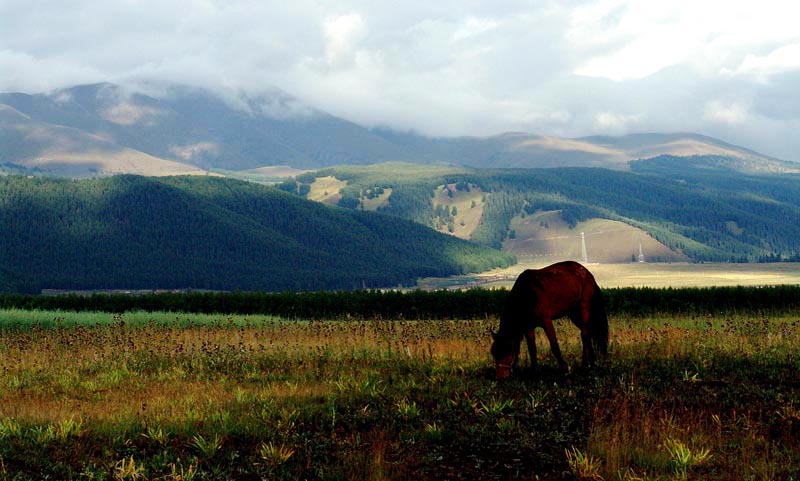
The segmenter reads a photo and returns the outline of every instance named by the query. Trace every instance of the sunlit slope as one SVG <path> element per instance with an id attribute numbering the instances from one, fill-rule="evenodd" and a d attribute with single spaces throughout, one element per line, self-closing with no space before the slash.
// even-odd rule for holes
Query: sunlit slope
<path id="1" fill-rule="evenodd" d="M 583 250 L 585 245 L 586 261 L 590 262 L 613 263 L 636 262 L 676 262 L 689 260 L 686 255 L 673 251 L 640 229 L 619 221 L 604 219 L 590 219 L 579 222 L 572 228 L 563 220 L 559 211 L 546 211 L 528 215 L 515 217 L 510 224 L 511 234 L 503 244 L 503 250 L 513 254 L 522 262 L 547 262 L 568 259 L 583 260 Z"/>

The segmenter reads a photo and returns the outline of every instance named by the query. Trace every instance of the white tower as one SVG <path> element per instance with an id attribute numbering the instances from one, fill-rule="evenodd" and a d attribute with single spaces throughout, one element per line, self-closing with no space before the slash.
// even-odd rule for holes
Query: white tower
<path id="1" fill-rule="evenodd" d="M 640 235 L 638 240 L 639 245 L 638 262 L 641 263 L 645 263 L 645 257 L 643 253 L 641 240 L 641 236 Z"/>
<path id="2" fill-rule="evenodd" d="M 588 262 L 587 250 L 586 249 L 585 236 L 584 232 L 581 232 L 581 259 L 584 263 Z"/>

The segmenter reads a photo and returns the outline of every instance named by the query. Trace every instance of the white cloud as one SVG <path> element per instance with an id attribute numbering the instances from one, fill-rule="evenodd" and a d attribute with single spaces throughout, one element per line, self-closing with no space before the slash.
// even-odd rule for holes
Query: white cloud
<path id="1" fill-rule="evenodd" d="M 299 98 L 302 103 L 366 125 L 385 125 L 437 135 L 490 135 L 512 130 L 566 136 L 639 131 L 691 131 L 722 135 L 731 142 L 747 139 L 749 147 L 780 157 L 800 158 L 800 139 L 794 133 L 800 117 L 795 86 L 800 65 L 800 3 L 781 0 L 674 0 L 662 3 L 627 0 L 524 0 L 464 2 L 460 0 L 386 2 L 361 0 L 322 2 L 315 0 L 169 0 L 40 2 L 35 9 L 25 0 L 2 0 L 0 12 L 0 90 L 43 91 L 81 83 L 151 78 L 255 95 L 275 87 Z M 283 112 L 285 104 L 263 106 Z M 769 133 L 761 142 L 754 132 Z"/>
<path id="2" fill-rule="evenodd" d="M 730 75 L 747 75 L 755 78 L 762 83 L 767 82 L 770 76 L 791 71 L 800 70 L 800 43 L 793 43 L 793 44 L 782 46 L 773 50 L 766 55 L 762 55 L 748 54 L 735 70 L 727 69 L 723 69 L 723 73 Z"/>
<path id="3" fill-rule="evenodd" d="M 0 72 L 4 72 L 0 78 L 0 91 L 48 91 L 61 87 L 94 81 L 105 74 L 93 68 L 76 63 L 69 58 L 54 58 L 42 59 L 23 51 L 7 50 L 0 50 Z M 55 75 L 48 75 L 47 72 L 55 72 Z"/>
<path id="4" fill-rule="evenodd" d="M 739 102 L 725 103 L 715 100 L 705 104 L 704 115 L 704 119 L 713 122 L 732 125 L 738 125 L 743 124 L 750 119 L 749 107 Z"/>
<path id="5" fill-rule="evenodd" d="M 325 39 L 325 57 L 328 65 L 334 67 L 349 63 L 354 58 L 359 42 L 366 36 L 366 27 L 362 17 L 357 13 L 351 13 L 344 15 L 339 15 L 325 20 L 322 27 Z"/>
<path id="6" fill-rule="evenodd" d="M 683 62 L 691 55 L 700 35 L 695 29 L 687 28 L 692 19 L 676 14 L 675 2 L 639 2 L 616 0 L 600 2 L 572 11 L 570 28 L 567 33 L 567 37 L 576 49 L 589 54 L 575 69 L 576 74 L 615 80 L 638 79 L 651 75 L 667 67 Z"/>
<path id="7" fill-rule="evenodd" d="M 644 2 L 633 0 L 602 0 L 574 9 L 570 15 L 570 24 L 565 36 L 574 48 L 586 54 L 575 70 L 576 74 L 620 80 L 639 79 L 653 74 L 665 68 L 681 64 L 691 65 L 701 73 L 714 66 L 720 71 L 737 65 L 744 56 L 758 58 L 752 51 L 762 49 L 768 45 L 782 44 L 798 38 L 796 20 L 800 15 L 800 4 L 781 0 L 764 0 L 757 3 L 743 0 L 674 0 L 667 2 Z M 785 63 L 786 59 L 779 59 L 778 63 Z M 785 52 L 788 57 L 795 52 Z"/>
<path id="8" fill-rule="evenodd" d="M 457 42 L 463 40 L 474 38 L 498 28 L 499 22 L 474 18 L 469 18 L 462 26 L 456 29 L 452 36 L 452 41 Z"/>
<path id="9" fill-rule="evenodd" d="M 638 115 L 623 114 L 614 112 L 598 112 L 594 117 L 594 126 L 599 133 L 609 133 L 616 134 L 625 133 L 631 131 L 631 127 L 637 124 L 641 117 Z"/>

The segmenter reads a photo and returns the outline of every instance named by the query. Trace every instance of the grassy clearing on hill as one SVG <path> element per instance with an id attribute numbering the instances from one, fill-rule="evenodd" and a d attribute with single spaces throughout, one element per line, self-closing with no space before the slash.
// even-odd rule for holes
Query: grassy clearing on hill
<path id="1" fill-rule="evenodd" d="M 473 233 L 480 223 L 483 215 L 485 203 L 485 194 L 476 186 L 470 186 L 470 190 L 458 190 L 455 183 L 438 186 L 434 192 L 434 197 L 432 203 L 435 213 L 440 212 L 445 208 L 445 214 L 434 217 L 434 225 L 439 231 L 452 234 L 463 239 L 471 239 Z"/>
<path id="2" fill-rule="evenodd" d="M 626 263 L 638 258 L 640 242 L 646 260 L 662 262 L 687 262 L 689 257 L 673 251 L 640 229 L 622 222 L 606 219 L 590 219 L 579 222 L 571 229 L 562 217 L 560 211 L 541 211 L 531 215 L 518 215 L 511 220 L 509 230 L 514 233 L 503 242 L 503 250 L 513 254 L 522 262 L 545 262 L 568 258 L 581 259 L 581 233 L 584 233 L 588 260 L 592 262 L 613 263 Z"/>
<path id="3" fill-rule="evenodd" d="M 340 190 L 347 185 L 347 181 L 343 181 L 331 176 L 330 176 L 316 178 L 311 185 L 307 197 L 310 200 L 325 203 L 331 205 L 336 205 L 341 197 Z"/>
<path id="4" fill-rule="evenodd" d="M 540 334 L 540 368 L 502 384 L 493 382 L 487 330 L 496 326 L 493 320 L 439 321 L 362 321 L 286 322 L 274 318 L 141 313 L 119 315 L 0 312 L 0 322 L 16 315 L 17 327 L 0 329 L 0 471 L 1 479 L 409 479 L 610 479 L 790 479 L 800 475 L 800 327 L 796 316 L 770 319 L 742 314 L 734 318 L 612 318 L 610 356 L 604 367 L 560 378 Z M 564 321 L 558 324 L 562 349 L 574 366 L 580 357 L 579 336 L 574 328 Z"/>

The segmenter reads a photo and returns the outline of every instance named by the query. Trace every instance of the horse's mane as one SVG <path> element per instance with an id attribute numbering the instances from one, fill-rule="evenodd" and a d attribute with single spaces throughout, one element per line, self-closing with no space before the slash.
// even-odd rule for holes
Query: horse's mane
<path id="1" fill-rule="evenodd" d="M 518 278 L 514 284 L 507 298 L 503 313 L 501 315 L 500 322 L 497 334 L 500 338 L 508 339 L 514 341 L 520 341 L 524 333 L 524 325 L 513 320 L 525 317 L 525 309 L 530 305 L 532 298 L 536 293 L 535 288 L 532 293 L 529 288 L 534 287 L 540 290 L 543 286 L 535 270 L 525 270 Z"/>

